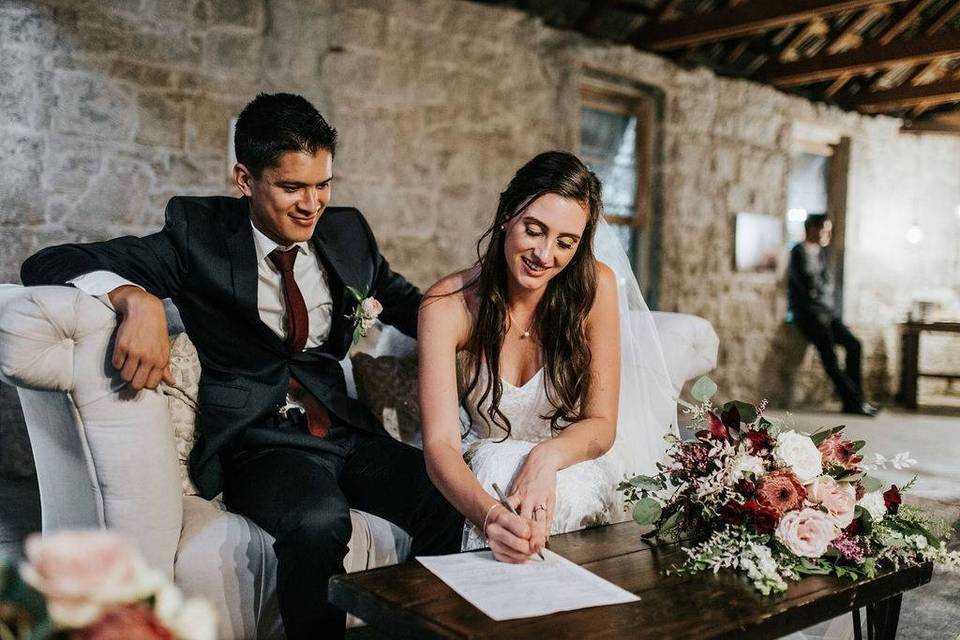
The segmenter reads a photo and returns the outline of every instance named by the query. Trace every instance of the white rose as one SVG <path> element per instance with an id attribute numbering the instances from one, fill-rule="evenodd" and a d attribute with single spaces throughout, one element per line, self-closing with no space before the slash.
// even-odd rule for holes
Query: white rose
<path id="1" fill-rule="evenodd" d="M 868 512 L 874 521 L 878 521 L 884 517 L 887 511 L 882 491 L 878 490 L 870 493 L 867 493 L 856 503 Z"/>
<path id="2" fill-rule="evenodd" d="M 814 444 L 810 437 L 792 430 L 788 430 L 779 434 L 773 453 L 776 460 L 781 464 L 790 468 L 802 484 L 808 484 L 823 473 L 821 453 Z"/>
<path id="3" fill-rule="evenodd" d="M 727 484 L 734 484 L 748 473 L 752 473 L 760 477 L 764 472 L 763 461 L 759 457 L 746 454 L 739 454 L 733 460 L 727 478 Z"/>

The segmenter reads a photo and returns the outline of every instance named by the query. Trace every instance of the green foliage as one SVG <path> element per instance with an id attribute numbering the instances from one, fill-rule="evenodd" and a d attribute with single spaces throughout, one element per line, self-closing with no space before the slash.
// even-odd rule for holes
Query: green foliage
<path id="1" fill-rule="evenodd" d="M 723 410 L 726 411 L 732 408 L 736 408 L 740 417 L 741 422 L 748 424 L 751 424 L 757 420 L 758 416 L 757 410 L 754 405 L 744 402 L 734 400 L 736 401 L 729 401 L 723 405 Z"/>
<path id="2" fill-rule="evenodd" d="M 871 493 L 881 489 L 884 487 L 884 483 L 878 479 L 872 477 L 872 476 L 865 475 L 859 480 L 866 493 Z"/>
<path id="3" fill-rule="evenodd" d="M 707 402 L 717 393 L 718 388 L 715 382 L 707 376 L 701 376 L 694 384 L 691 390 L 691 395 L 700 402 Z"/>
<path id="4" fill-rule="evenodd" d="M 845 428 L 845 425 L 841 425 L 836 427 L 821 430 L 816 432 L 810 436 L 815 445 L 819 446 L 819 445 L 830 436 L 841 431 Z"/>
<path id="5" fill-rule="evenodd" d="M 639 525 L 651 525 L 656 523 L 659 519 L 662 512 L 662 508 L 659 502 L 649 497 L 645 497 L 636 503 L 633 510 L 633 518 Z"/>

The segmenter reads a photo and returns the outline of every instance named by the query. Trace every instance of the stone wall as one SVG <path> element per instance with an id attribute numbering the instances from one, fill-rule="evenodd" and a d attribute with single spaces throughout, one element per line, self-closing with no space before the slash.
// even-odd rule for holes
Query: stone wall
<path id="1" fill-rule="evenodd" d="M 960 239 L 960 140 L 931 136 L 899 136 L 896 120 L 864 117 L 813 104 L 746 81 L 720 79 L 704 68 L 684 69 L 659 57 L 553 30 L 521 13 L 457 0 L 295 1 L 291 0 L 147 0 L 93 3 L 0 1 L 0 221 L 3 237 L 0 278 L 16 282 L 21 260 L 41 246 L 73 239 L 91 240 L 157 229 L 165 202 L 173 193 L 226 193 L 228 121 L 258 90 L 299 92 L 310 98 L 342 133 L 335 169 L 334 203 L 357 205 L 366 213 L 392 265 L 422 286 L 472 261 L 475 239 L 494 212 L 497 195 L 516 168 L 537 152 L 551 148 L 576 149 L 579 120 L 578 85 L 598 74 L 656 88 L 662 96 L 660 308 L 706 316 L 721 335 L 721 358 L 715 377 L 727 394 L 747 398 L 769 397 L 777 404 L 829 404 L 831 395 L 814 355 L 783 322 L 785 285 L 776 276 L 736 273 L 732 269 L 733 217 L 737 211 L 783 213 L 794 127 L 811 123 L 851 139 L 846 245 L 846 317 L 864 339 L 870 390 L 881 398 L 891 391 L 896 369 L 895 322 L 906 312 L 918 281 L 956 293 L 960 288 L 957 247 Z M 6 445 L 20 430 L 11 393 L 4 390 L 0 436 Z M 912 254 L 902 237 L 915 216 L 928 237 Z M 29 467 L 12 460 L 8 455 L 0 468 Z"/>

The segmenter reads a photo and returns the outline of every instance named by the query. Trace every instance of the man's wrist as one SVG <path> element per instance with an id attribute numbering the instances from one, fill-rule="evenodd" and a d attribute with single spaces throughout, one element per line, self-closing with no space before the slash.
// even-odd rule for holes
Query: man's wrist
<path id="1" fill-rule="evenodd" d="M 138 310 L 138 305 L 154 297 L 142 289 L 134 285 L 122 285 L 109 292 L 108 297 L 116 312 L 124 316 L 134 313 Z"/>

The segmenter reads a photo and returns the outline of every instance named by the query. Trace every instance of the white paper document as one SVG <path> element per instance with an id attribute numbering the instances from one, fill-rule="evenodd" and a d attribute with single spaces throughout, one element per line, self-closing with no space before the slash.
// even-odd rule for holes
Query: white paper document
<path id="1" fill-rule="evenodd" d="M 539 616 L 568 610 L 638 601 L 639 597 L 603 579 L 545 548 L 545 560 L 534 559 L 524 564 L 499 563 L 489 550 L 441 556 L 416 557 L 418 561 L 466 600 L 495 621 Z"/>

